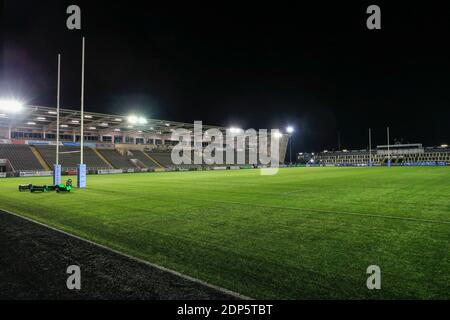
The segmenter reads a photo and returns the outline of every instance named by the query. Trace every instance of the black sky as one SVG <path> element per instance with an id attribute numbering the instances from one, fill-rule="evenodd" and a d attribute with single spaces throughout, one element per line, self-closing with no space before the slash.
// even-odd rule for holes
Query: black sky
<path id="1" fill-rule="evenodd" d="M 198 2 L 181 5 L 177 2 L 169 2 L 164 6 L 151 2 L 11 1 L 5 0 L 2 12 L 2 48 L 0 95 L 16 95 L 31 104 L 51 106 L 55 104 L 56 80 L 56 57 L 59 52 L 63 54 L 62 85 L 62 105 L 75 109 L 79 104 L 81 35 L 86 36 L 86 110 L 126 114 L 132 111 L 143 113 L 149 117 L 188 122 L 200 119 L 209 124 L 258 128 L 283 128 L 290 124 L 295 125 L 294 147 L 297 152 L 337 148 L 337 131 L 340 131 L 342 148 L 357 149 L 367 147 L 367 128 L 373 128 L 375 144 L 385 143 L 385 126 L 391 126 L 391 136 L 407 142 L 421 142 L 427 145 L 450 143 L 450 74 L 449 25 L 450 11 L 441 2 L 416 4 L 396 1 L 395 5 L 382 2 L 327 3 L 317 1 L 315 5 L 254 2 Z M 77 3 L 82 8 L 82 31 L 66 30 L 66 6 Z M 382 11 L 382 30 L 370 31 L 366 28 L 366 7 L 371 4 L 379 4 Z"/>

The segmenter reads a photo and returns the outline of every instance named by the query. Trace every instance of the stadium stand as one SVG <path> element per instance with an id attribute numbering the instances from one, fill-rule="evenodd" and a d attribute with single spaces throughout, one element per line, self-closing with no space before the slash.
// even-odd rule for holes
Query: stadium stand
<path id="1" fill-rule="evenodd" d="M 159 167 L 158 163 L 154 162 L 150 157 L 143 152 L 138 150 L 134 150 L 133 149 L 131 158 L 137 159 L 138 160 L 147 168 L 152 168 Z"/>
<path id="2" fill-rule="evenodd" d="M 62 166 L 63 170 L 72 169 L 76 168 L 80 161 L 80 147 L 64 146 L 60 146 L 60 162 Z M 109 165 L 102 160 L 91 148 L 85 146 L 84 151 L 84 162 L 88 168 L 92 169 L 109 168 Z M 56 147 L 51 145 L 35 145 L 36 148 L 47 163 L 52 168 L 56 161 Z"/>
<path id="3" fill-rule="evenodd" d="M 117 151 L 114 149 L 96 149 L 117 169 L 126 169 L 135 168 L 135 165 L 130 161 L 128 157 L 122 155 Z"/>
<path id="4" fill-rule="evenodd" d="M 147 151 L 146 153 L 152 158 L 159 164 L 167 168 L 170 168 L 175 166 L 172 161 L 170 152 L 165 152 L 153 150 L 154 151 Z"/>
<path id="5" fill-rule="evenodd" d="M 25 145 L 2 144 L 0 147 L 0 159 L 8 159 L 11 165 L 15 171 L 24 171 L 45 170 L 33 154 L 29 145 Z"/>

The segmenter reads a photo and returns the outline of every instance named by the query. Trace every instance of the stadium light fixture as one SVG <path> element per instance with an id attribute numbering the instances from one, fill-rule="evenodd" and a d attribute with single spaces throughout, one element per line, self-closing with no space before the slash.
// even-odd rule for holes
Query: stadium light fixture
<path id="1" fill-rule="evenodd" d="M 84 118 L 91 119 L 92 119 L 92 116 L 90 115 L 84 115 Z"/>
<path id="2" fill-rule="evenodd" d="M 23 107 L 23 103 L 19 101 L 10 99 L 4 99 L 0 100 L 0 111 L 12 113 L 18 113 L 22 111 Z"/>
<path id="3" fill-rule="evenodd" d="M 121 121 L 123 120 L 120 118 L 115 118 L 114 121 L 122 122 Z"/>
<path id="4" fill-rule="evenodd" d="M 144 125 L 147 124 L 147 119 L 143 117 L 139 117 L 138 122 L 140 125 Z"/>
<path id="5" fill-rule="evenodd" d="M 68 126 L 69 125 L 63 124 L 59 126 L 62 128 L 67 128 Z"/>
<path id="6" fill-rule="evenodd" d="M 147 124 L 147 120 L 146 118 L 141 116 L 139 117 L 135 115 L 130 115 L 127 119 L 130 124 L 136 124 L 143 125 Z"/>
<path id="7" fill-rule="evenodd" d="M 286 131 L 287 133 L 292 134 L 294 132 L 294 128 L 292 126 L 288 126 L 286 129 Z"/>
<path id="8" fill-rule="evenodd" d="M 442 148 L 446 148 L 449 146 L 446 144 L 442 144 L 441 146 Z"/>
<path id="9" fill-rule="evenodd" d="M 56 115 L 58 113 L 55 111 L 48 111 L 48 114 Z"/>
<path id="10" fill-rule="evenodd" d="M 79 124 L 79 120 L 72 120 L 71 123 L 75 124 Z"/>
<path id="11" fill-rule="evenodd" d="M 96 130 L 96 127 L 89 127 L 89 130 Z"/>
<path id="12" fill-rule="evenodd" d="M 274 137 L 277 138 L 282 138 L 283 136 L 283 134 L 279 131 L 278 130 L 274 132 Z"/>
<path id="13" fill-rule="evenodd" d="M 47 119 L 44 117 L 37 117 L 37 120 L 40 121 L 44 121 Z"/>
<path id="14" fill-rule="evenodd" d="M 36 125 L 36 122 L 29 121 L 28 123 L 27 121 L 27 125 Z"/>
<path id="15" fill-rule="evenodd" d="M 242 131 L 242 129 L 240 128 L 234 127 L 230 127 L 229 129 L 230 133 L 238 133 Z"/>
<path id="16" fill-rule="evenodd" d="M 138 117 L 134 115 L 129 115 L 131 116 L 128 116 L 127 120 L 129 123 L 136 124 L 138 121 Z"/>

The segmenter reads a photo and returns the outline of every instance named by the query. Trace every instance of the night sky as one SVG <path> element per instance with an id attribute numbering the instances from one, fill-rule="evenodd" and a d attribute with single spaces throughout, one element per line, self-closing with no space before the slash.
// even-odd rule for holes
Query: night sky
<path id="1" fill-rule="evenodd" d="M 207 124 L 248 128 L 283 128 L 292 124 L 296 129 L 293 146 L 295 151 L 313 151 L 337 149 L 339 131 L 342 149 L 362 149 L 367 147 L 367 128 L 372 127 L 374 144 L 386 143 L 386 126 L 390 126 L 392 139 L 435 145 L 450 143 L 450 64 L 449 33 L 450 10 L 442 6 L 443 1 L 415 3 L 395 1 L 397 5 L 378 2 L 356 2 L 350 4 L 319 2 L 315 5 L 250 2 L 191 2 L 182 6 L 177 2 L 167 2 L 166 6 L 129 1 L 124 2 L 108 1 L 13 1 L 5 0 L 2 12 L 0 96 L 14 95 L 29 104 L 55 106 L 57 54 L 62 53 L 62 107 L 77 109 L 80 103 L 81 35 L 86 36 L 86 73 L 85 106 L 88 111 L 124 114 L 135 112 L 144 114 L 148 117 L 187 122 L 202 120 Z M 79 4 L 82 11 L 82 31 L 69 31 L 66 27 L 66 9 L 69 4 Z M 366 27 L 366 7 L 377 3 L 382 9 L 382 30 L 369 31 Z"/>

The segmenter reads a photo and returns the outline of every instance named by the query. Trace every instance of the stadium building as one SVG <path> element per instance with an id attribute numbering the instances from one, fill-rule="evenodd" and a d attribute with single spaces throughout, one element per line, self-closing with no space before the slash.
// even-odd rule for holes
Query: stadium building
<path id="1" fill-rule="evenodd" d="M 380 145 L 370 152 L 367 149 L 359 150 L 325 151 L 318 153 L 310 159 L 316 164 L 344 166 L 361 165 L 368 165 L 370 162 L 374 165 L 386 165 L 390 159 L 392 165 L 450 165 L 450 149 L 447 144 L 437 147 L 425 147 L 419 143 L 414 144 L 406 144 Z"/>
<path id="2" fill-rule="evenodd" d="M 173 147 L 180 142 L 172 139 L 172 131 L 181 128 L 193 132 L 194 124 L 126 116 L 88 112 L 84 112 L 84 161 L 90 173 L 112 173 L 174 170 L 233 169 L 258 166 L 260 162 L 254 163 L 249 162 L 248 151 L 252 146 L 246 139 L 246 164 L 229 163 L 218 166 L 205 163 L 175 165 L 172 161 L 171 154 Z M 14 176 L 51 175 L 53 166 L 56 162 L 57 108 L 34 106 L 23 106 L 19 112 L 12 112 L 0 111 L 0 171 L 2 176 Z M 59 160 L 64 174 L 75 174 L 77 166 L 80 162 L 80 111 L 65 109 L 60 109 L 60 125 Z M 279 144 L 279 162 L 283 164 L 290 135 L 281 133 L 278 138 Z M 204 131 L 212 128 L 219 129 L 225 135 L 228 129 L 221 127 L 202 125 Z M 224 151 L 230 147 L 224 144 Z"/>

